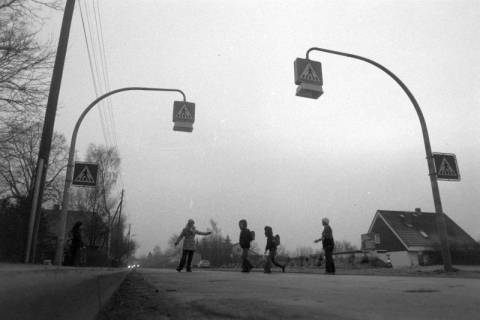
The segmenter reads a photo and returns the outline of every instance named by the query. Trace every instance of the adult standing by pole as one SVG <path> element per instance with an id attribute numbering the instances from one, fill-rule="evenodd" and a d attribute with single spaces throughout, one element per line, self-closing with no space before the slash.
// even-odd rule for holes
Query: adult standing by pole
<path id="1" fill-rule="evenodd" d="M 322 237 L 314 241 L 316 243 L 321 241 L 325 253 L 325 257 L 326 261 L 325 264 L 325 268 L 326 274 L 335 274 L 335 265 L 333 259 L 333 254 L 334 244 L 333 233 L 332 229 L 329 225 L 329 218 L 322 218 L 322 224 L 324 228 L 322 233 Z"/>
<path id="2" fill-rule="evenodd" d="M 35 180 L 33 193 L 31 199 L 31 208 L 27 244 L 25 256 L 25 263 L 33 262 L 35 255 L 36 240 L 38 232 L 41 215 L 41 209 L 44 187 L 48 166 L 49 155 L 51 146 L 57 107 L 65 59 L 69 36 L 70 28 L 75 4 L 75 0 L 67 0 L 65 7 L 58 45 L 52 76 L 46 110 L 36 169 L 35 174 Z"/>

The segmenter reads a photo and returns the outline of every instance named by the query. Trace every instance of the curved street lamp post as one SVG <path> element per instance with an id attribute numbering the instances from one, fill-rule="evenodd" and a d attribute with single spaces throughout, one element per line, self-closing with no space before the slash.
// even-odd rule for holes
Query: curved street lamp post
<path id="1" fill-rule="evenodd" d="M 99 102 L 107 97 L 119 92 L 136 90 L 145 91 L 179 92 L 183 98 L 182 102 L 176 101 L 174 103 L 174 108 L 173 121 L 175 122 L 174 131 L 181 131 L 190 132 L 193 130 L 192 125 L 194 121 L 194 104 L 186 101 L 186 97 L 182 90 L 176 89 L 155 88 L 143 87 L 125 87 L 108 92 L 95 99 L 82 113 L 77 121 L 73 131 L 71 141 L 63 194 L 62 207 L 61 211 L 55 260 L 55 265 L 61 265 L 63 259 L 66 228 L 69 199 L 69 190 L 73 180 L 73 175 L 74 159 L 76 140 L 80 125 L 88 112 Z"/>
<path id="2" fill-rule="evenodd" d="M 373 65 L 388 74 L 403 90 L 406 93 L 414 107 L 419 119 L 422 131 L 433 197 L 436 215 L 436 223 L 440 241 L 442 257 L 445 271 L 453 271 L 448 241 L 446 225 L 442 207 L 437 178 L 427 127 L 423 114 L 418 103 L 412 93 L 402 81 L 391 71 L 377 62 L 361 56 L 322 48 L 314 47 L 307 50 L 305 59 L 298 58 L 295 62 L 295 84 L 297 84 L 297 96 L 299 96 L 316 99 L 323 93 L 323 82 L 320 62 L 314 61 L 309 59 L 309 55 L 311 51 L 318 51 L 358 59 Z"/>

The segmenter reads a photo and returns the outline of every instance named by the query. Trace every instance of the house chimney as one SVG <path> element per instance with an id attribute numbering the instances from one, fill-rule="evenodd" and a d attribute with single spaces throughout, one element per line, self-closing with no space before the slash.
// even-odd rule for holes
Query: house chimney
<path id="1" fill-rule="evenodd" d="M 405 212 L 404 215 L 405 215 L 404 222 L 407 226 L 412 227 L 413 225 L 413 216 L 412 212 Z"/>

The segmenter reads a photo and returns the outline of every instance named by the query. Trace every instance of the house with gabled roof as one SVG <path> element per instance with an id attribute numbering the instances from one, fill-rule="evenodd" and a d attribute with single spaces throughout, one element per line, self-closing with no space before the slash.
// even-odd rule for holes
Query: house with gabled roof
<path id="1" fill-rule="evenodd" d="M 390 259 L 393 266 L 407 266 L 424 265 L 441 263 L 440 248 L 440 242 L 436 222 L 436 213 L 428 212 L 423 212 L 418 207 L 413 211 L 401 211 L 379 210 L 376 213 L 370 226 L 368 233 L 376 235 L 375 247 L 375 251 L 386 252 Z M 445 213 L 444 215 L 447 231 L 448 240 L 450 248 L 462 252 L 480 252 L 480 245 L 449 217 Z M 453 263 L 463 263 L 457 259 L 455 262 L 455 257 L 452 253 L 452 259 Z"/>

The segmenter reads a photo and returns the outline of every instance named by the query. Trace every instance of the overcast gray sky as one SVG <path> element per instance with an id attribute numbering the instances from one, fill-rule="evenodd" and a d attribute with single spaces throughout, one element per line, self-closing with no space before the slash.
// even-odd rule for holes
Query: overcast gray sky
<path id="1" fill-rule="evenodd" d="M 434 211 L 423 140 L 418 118 L 408 98 L 394 81 L 377 68 L 360 61 L 322 53 L 312 53 L 310 58 L 323 62 L 324 94 L 318 101 L 296 97 L 293 79 L 293 60 L 305 57 L 306 49 L 315 46 L 362 55 L 381 63 L 399 76 L 415 95 L 423 111 L 429 130 L 433 152 L 456 153 L 462 178 L 461 182 L 439 182 L 445 212 L 475 239 L 480 239 L 480 126 L 480 1 L 207 1 L 113 0 L 93 1 L 77 0 L 65 68 L 55 129 L 70 138 L 74 124 L 82 111 L 95 97 L 78 3 L 82 4 L 83 15 L 93 23 L 95 11 L 99 14 L 110 87 L 145 86 L 183 89 L 189 101 L 196 102 L 196 120 L 192 134 L 172 131 L 172 104 L 182 97 L 174 93 L 128 92 L 112 96 L 111 114 L 104 113 L 106 129 L 102 130 L 100 112 L 92 110 L 79 131 L 77 150 L 81 161 L 89 143 L 105 144 L 104 131 L 115 132 L 122 161 L 122 184 L 126 193 L 126 213 L 142 255 L 158 244 L 164 249 L 169 236 L 181 229 L 189 218 L 195 219 L 198 229 L 205 229 L 213 218 L 225 234 L 238 239 L 238 219 L 245 218 L 257 233 L 259 246 L 264 246 L 263 225 L 271 225 L 289 251 L 301 246 L 316 246 L 311 242 L 321 234 L 321 217 L 329 216 L 336 240 L 347 240 L 359 245 L 361 233 L 366 233 L 377 209 Z M 60 27 L 61 13 L 57 13 L 47 26 L 48 36 L 56 43 Z"/>

